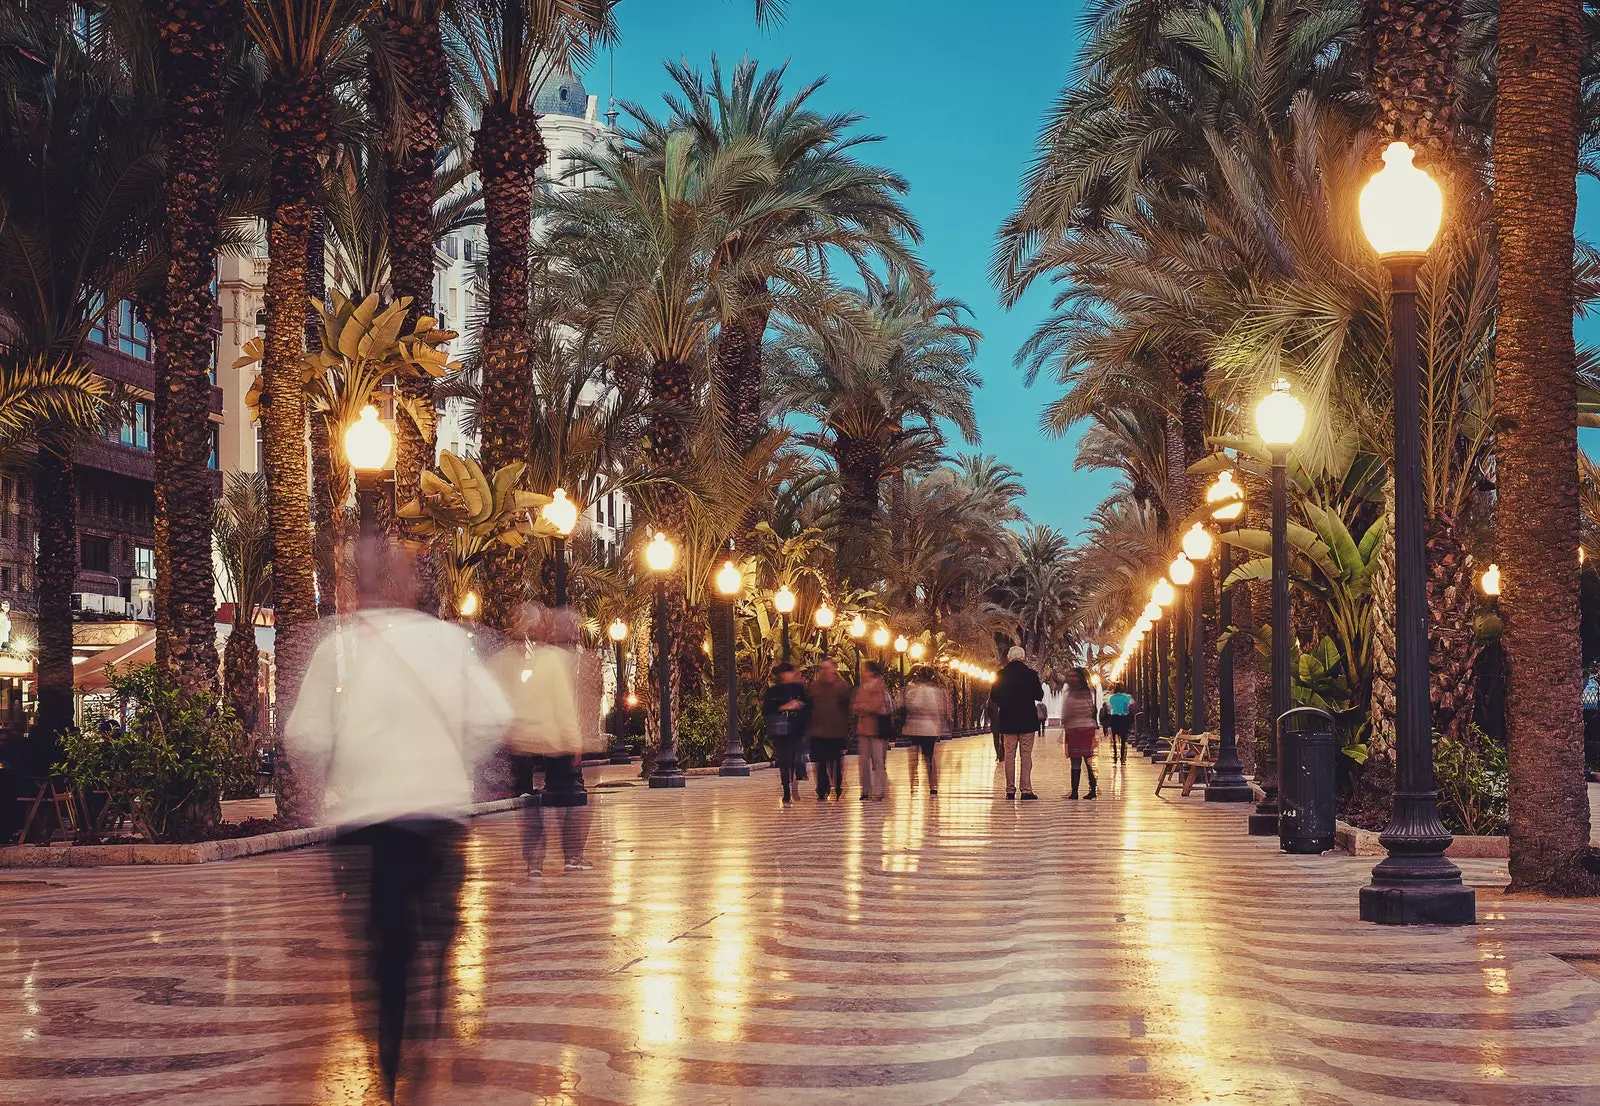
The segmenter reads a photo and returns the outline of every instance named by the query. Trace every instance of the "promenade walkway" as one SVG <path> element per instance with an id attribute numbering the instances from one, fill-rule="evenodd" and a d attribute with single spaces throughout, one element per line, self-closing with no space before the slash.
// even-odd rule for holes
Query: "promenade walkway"
<path id="1" fill-rule="evenodd" d="M 449 970 L 454 990 L 423 1086 L 402 1086 L 401 1102 L 509 1104 L 1148 1102 L 1177 1103 L 1600 1103 L 1600 961 L 1600 903 L 1524 902 L 1503 897 L 1504 861 L 1464 862 L 1479 890 L 1479 926 L 1454 930 L 1381 928 L 1358 923 L 1355 898 L 1371 859 L 1289 857 L 1243 832 L 1244 809 L 1155 794 L 1152 767 L 1104 768 L 1100 800 L 1065 802 L 1060 741 L 1042 746 L 1035 804 L 998 799 L 991 746 L 982 737 L 945 744 L 940 796 L 906 794 L 906 750 L 893 752 L 890 801 L 827 803 L 780 808 L 770 772 L 742 780 L 696 779 L 682 792 L 611 786 L 596 792 L 591 872 L 531 881 L 522 875 L 515 815 L 486 816 L 472 824 L 462 935 Z M 230 863 L 178 868 L 71 870 L 0 875 L 0 1104 L 359 1104 L 377 1101 L 366 1056 L 351 1022 L 346 956 L 321 848 Z"/>

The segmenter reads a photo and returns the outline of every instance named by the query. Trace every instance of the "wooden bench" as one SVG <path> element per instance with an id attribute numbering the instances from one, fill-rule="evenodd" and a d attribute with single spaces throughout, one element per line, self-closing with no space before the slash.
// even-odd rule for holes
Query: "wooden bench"
<path id="1" fill-rule="evenodd" d="M 1178 733 L 1173 740 L 1172 747 L 1161 764 L 1161 772 L 1156 787 L 1156 795 L 1160 795 L 1163 787 L 1175 782 L 1178 776 L 1182 776 L 1182 796 L 1189 796 L 1195 784 L 1208 779 L 1216 763 L 1218 736 L 1209 732 L 1200 734 Z"/>

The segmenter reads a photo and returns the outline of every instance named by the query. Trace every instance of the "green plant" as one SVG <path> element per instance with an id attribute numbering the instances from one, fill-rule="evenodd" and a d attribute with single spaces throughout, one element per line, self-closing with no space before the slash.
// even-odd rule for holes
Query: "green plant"
<path id="1" fill-rule="evenodd" d="M 1451 833 L 1473 835 L 1503 835 L 1509 826 L 1507 751 L 1473 724 L 1463 742 L 1444 737 L 1436 739 L 1434 751 L 1436 784 L 1439 792 L 1441 816 Z"/>
<path id="2" fill-rule="evenodd" d="M 121 672 L 109 669 L 106 673 L 126 723 L 88 732 L 70 731 L 62 736 L 62 760 L 53 768 L 82 792 L 105 791 L 112 810 L 130 815 L 153 840 L 166 841 L 191 836 L 217 819 L 219 796 L 247 786 L 252 768 L 244 735 L 230 708 L 214 706 L 206 697 L 183 692 L 165 668 L 152 664 Z"/>
<path id="3" fill-rule="evenodd" d="M 709 766 L 720 761 L 726 738 L 726 708 L 724 698 L 716 696 L 693 697 L 683 704 L 677 718 L 676 751 L 680 767 L 688 768 Z"/>

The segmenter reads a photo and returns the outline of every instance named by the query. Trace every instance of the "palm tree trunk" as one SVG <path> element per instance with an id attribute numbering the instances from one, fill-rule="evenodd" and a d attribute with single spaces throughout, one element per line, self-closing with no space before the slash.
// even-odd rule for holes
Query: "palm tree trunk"
<path id="1" fill-rule="evenodd" d="M 254 733 L 259 725 L 259 655 L 253 625 L 248 621 L 241 622 L 236 615 L 224 650 L 223 661 L 225 700 L 232 706 L 235 716 L 246 733 Z"/>
<path id="2" fill-rule="evenodd" d="M 308 299 L 307 261 L 319 191 L 318 153 L 328 130 L 326 94 L 319 76 L 309 77 L 276 77 L 268 81 L 260 114 L 268 133 L 270 148 L 268 235 L 269 262 L 265 296 L 267 323 L 261 404 L 263 414 L 273 548 L 276 696 L 275 719 L 279 735 L 291 712 L 315 643 L 316 603 L 307 463 L 307 401 L 301 377 Z M 286 758 L 280 755 L 279 810 L 291 819 L 308 813 Z"/>
<path id="3" fill-rule="evenodd" d="M 841 438 L 836 449 L 840 484 L 840 517 L 836 535 L 836 567 L 845 587 L 868 588 L 873 586 L 877 575 L 872 570 L 873 529 L 877 523 L 882 458 L 880 452 L 871 442 Z"/>
<path id="4" fill-rule="evenodd" d="M 686 494 L 676 482 L 683 477 L 690 462 L 690 447 L 685 419 L 694 402 L 693 377 L 689 366 L 677 362 L 658 360 L 652 364 L 650 383 L 655 410 L 648 431 L 647 459 L 658 475 L 666 479 L 651 495 L 655 525 L 676 542 L 680 542 L 687 528 Z M 666 588 L 669 647 L 675 662 L 679 702 L 703 685 L 699 670 L 698 644 L 680 572 L 670 575 Z"/>
<path id="5" fill-rule="evenodd" d="M 1501 606 L 1510 673 L 1507 705 L 1510 790 L 1510 889 L 1559 894 L 1600 894 L 1600 881 L 1582 865 L 1589 853 L 1590 822 L 1583 768 L 1577 566 L 1572 555 L 1580 528 L 1577 481 L 1573 260 L 1581 61 L 1585 52 L 1581 0 L 1506 0 L 1500 7 L 1495 140 L 1495 218 L 1500 256 L 1496 369 L 1499 554 L 1506 582 Z"/>
<path id="6" fill-rule="evenodd" d="M 1476 628 L 1477 600 L 1474 589 L 1474 561 L 1464 546 L 1456 520 L 1438 512 L 1428 522 L 1427 551 L 1431 705 L 1435 736 L 1459 742 L 1466 740 L 1474 713 L 1477 663 L 1481 648 Z"/>
<path id="7" fill-rule="evenodd" d="M 210 534 L 214 494 L 209 462 L 211 324 L 216 304 L 212 281 L 218 245 L 218 159 L 224 132 L 223 79 L 230 40 L 240 21 L 236 0 L 151 0 L 150 10 L 160 37 L 166 125 L 165 219 L 167 238 L 167 274 L 159 308 L 151 315 L 156 349 L 154 401 L 155 439 L 155 595 L 157 660 L 171 665 L 181 688 L 212 698 L 217 690 L 214 581 Z"/>
<path id="8" fill-rule="evenodd" d="M 732 444 L 741 456 L 746 456 L 756 447 L 762 436 L 763 339 L 770 317 L 768 309 L 761 308 L 744 311 L 722 328 L 716 341 L 714 353 L 714 378 L 726 409 Z M 765 296 L 765 287 L 753 289 L 753 295 Z"/>
<path id="9" fill-rule="evenodd" d="M 37 714 L 30 749 L 36 771 L 47 773 L 57 754 L 57 736 L 73 725 L 72 598 L 79 561 L 76 536 L 77 504 L 75 474 L 68 443 L 52 443 L 40 449 L 37 458 L 35 498 L 38 548 L 36 571 L 38 611 L 37 652 Z"/>
<path id="10" fill-rule="evenodd" d="M 1367 86 L 1378 112 L 1378 131 L 1389 140 L 1402 140 L 1419 149 L 1447 156 L 1453 143 L 1455 90 L 1453 78 L 1455 49 L 1460 30 L 1460 0 L 1362 0 L 1362 47 L 1366 57 Z"/>
<path id="11" fill-rule="evenodd" d="M 481 400 L 479 405 L 480 455 L 484 468 L 491 472 L 513 462 L 530 462 L 534 392 L 530 362 L 528 257 L 536 170 L 548 157 L 534 115 L 509 112 L 502 104 L 487 107 L 476 135 L 473 157 L 482 179 L 488 247 L 489 311 L 483 337 Z M 483 621 L 494 628 L 509 629 L 513 613 L 526 597 L 532 555 L 526 546 L 518 550 L 500 549 L 481 573 Z"/>
<path id="12" fill-rule="evenodd" d="M 334 438 L 329 417 L 322 412 L 310 415 L 313 545 L 313 554 L 317 577 L 317 609 L 319 617 L 329 617 L 338 612 L 343 580 L 344 537 L 342 523 L 343 501 L 334 474 Z"/>

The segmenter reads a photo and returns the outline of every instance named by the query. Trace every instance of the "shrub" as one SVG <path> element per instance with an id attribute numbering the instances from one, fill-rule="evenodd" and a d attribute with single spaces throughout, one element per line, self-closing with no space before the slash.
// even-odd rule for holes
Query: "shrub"
<path id="1" fill-rule="evenodd" d="M 254 766 L 251 757 L 239 751 L 248 745 L 230 707 L 182 691 L 165 668 L 152 664 L 120 673 L 108 669 L 108 679 L 127 724 L 62 735 L 62 760 L 54 768 L 83 792 L 106 791 L 116 809 L 133 815 L 153 840 L 193 839 L 217 819 L 219 796 L 247 788 Z"/>
<path id="2" fill-rule="evenodd" d="M 1441 737 L 1435 743 L 1435 770 L 1441 816 L 1451 833 L 1473 835 L 1503 835 L 1509 830 L 1507 752 L 1474 724 L 1463 742 Z"/>
<path id="3" fill-rule="evenodd" d="M 677 717 L 676 750 L 679 764 L 681 768 L 706 767 L 720 762 L 726 741 L 726 707 L 724 698 L 713 696 L 692 698 L 684 703 Z"/>

